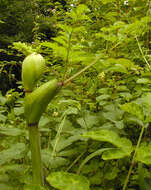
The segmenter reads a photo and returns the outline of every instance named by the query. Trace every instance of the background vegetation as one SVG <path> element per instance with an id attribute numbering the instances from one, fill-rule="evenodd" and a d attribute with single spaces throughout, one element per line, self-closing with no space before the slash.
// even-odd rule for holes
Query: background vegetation
<path id="1" fill-rule="evenodd" d="M 21 81 L 21 70 L 22 62 L 26 55 L 33 51 L 42 54 L 46 61 L 47 67 L 45 74 L 38 85 L 53 78 L 64 81 L 98 58 L 95 65 L 65 86 L 49 105 L 46 112 L 41 119 L 39 128 L 41 135 L 42 160 L 44 165 L 44 174 L 46 181 L 46 189 L 65 189 L 70 190 L 74 189 L 83 190 L 121 190 L 128 181 L 127 190 L 149 190 L 151 186 L 151 175 L 150 171 L 151 159 L 150 129 L 151 113 L 151 68 L 150 64 L 151 58 L 150 28 L 151 20 L 151 2 L 147 0 L 69 0 L 63 1 L 51 0 L 0 0 L 0 88 L 1 92 L 0 99 L 0 190 L 32 190 L 36 188 L 32 184 L 31 160 L 27 125 L 25 121 L 23 103 L 24 93 Z M 77 174 L 82 177 L 77 179 L 78 187 L 74 184 L 76 177 L 72 174 Z M 132 169 L 130 179 L 126 182 L 129 168 Z M 63 172 L 70 172 L 71 176 L 65 176 Z M 72 179 L 69 184 L 65 180 Z M 52 172 L 62 172 L 57 174 Z"/>

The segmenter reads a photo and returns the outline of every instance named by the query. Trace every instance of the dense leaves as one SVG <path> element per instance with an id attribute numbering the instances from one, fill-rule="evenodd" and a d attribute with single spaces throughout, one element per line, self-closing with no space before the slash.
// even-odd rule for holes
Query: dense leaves
<path id="1" fill-rule="evenodd" d="M 0 7 L 0 85 L 1 92 L 0 97 L 0 189 L 22 190 L 63 189 L 80 189 L 103 190 L 110 189 L 117 190 L 122 189 L 129 167 L 133 166 L 127 189 L 133 190 L 137 189 L 146 190 L 150 189 L 150 170 L 151 158 L 150 151 L 151 147 L 150 143 L 151 101 L 151 55 L 150 35 L 151 27 L 151 2 L 142 0 L 71 0 L 64 1 L 34 0 L 30 1 L 8 0 L 0 0 Z M 41 151 L 44 170 L 44 176 L 47 181 L 45 188 L 32 184 L 31 159 L 28 131 L 25 121 L 23 102 L 24 93 L 21 81 L 21 67 L 23 59 L 32 52 L 41 53 L 45 59 L 47 67 L 43 76 L 37 87 L 55 77 L 62 85 L 68 78 L 97 60 L 89 69 L 65 85 L 59 93 L 48 106 L 40 121 L 39 128 L 41 135 Z M 141 146 L 137 146 L 139 138 Z M 134 154 L 134 162 L 130 163 Z"/>

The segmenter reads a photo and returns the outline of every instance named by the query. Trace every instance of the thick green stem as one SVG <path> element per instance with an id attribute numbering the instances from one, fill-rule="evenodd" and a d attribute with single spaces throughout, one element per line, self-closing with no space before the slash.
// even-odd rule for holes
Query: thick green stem
<path id="1" fill-rule="evenodd" d="M 38 127 L 38 124 L 28 125 L 29 133 L 30 144 L 31 152 L 32 164 L 33 180 L 33 184 L 44 186 L 43 170 L 42 167 L 41 154 L 40 139 Z"/>

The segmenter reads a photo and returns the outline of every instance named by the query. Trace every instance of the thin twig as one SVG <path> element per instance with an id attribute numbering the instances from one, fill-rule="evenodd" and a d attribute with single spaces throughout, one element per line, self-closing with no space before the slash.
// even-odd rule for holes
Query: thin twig
<path id="1" fill-rule="evenodd" d="M 82 152 L 71 164 L 66 170 L 66 172 L 70 170 L 79 160 L 84 154 L 86 152 Z"/>
<path id="2" fill-rule="evenodd" d="M 61 123 L 57 132 L 55 143 L 53 149 L 52 153 L 52 157 L 55 157 L 56 155 L 56 150 L 58 143 L 58 142 L 60 138 L 61 133 L 66 119 L 66 115 L 65 115 Z"/>
<path id="3" fill-rule="evenodd" d="M 102 56 L 102 54 L 96 58 L 92 63 L 85 67 L 81 70 L 72 76 L 68 79 L 64 81 L 64 85 L 68 83 L 72 80 L 78 76 L 91 67 L 98 62 L 98 61 Z"/>
<path id="4" fill-rule="evenodd" d="M 69 38 L 68 43 L 67 52 L 66 61 L 64 62 L 66 62 L 65 66 L 65 70 L 63 78 L 64 78 L 65 81 L 68 65 L 69 63 L 69 58 L 71 47 L 71 42 L 73 31 L 73 27 L 72 30 L 70 34 L 69 33 Z"/>
<path id="5" fill-rule="evenodd" d="M 127 185 L 132 171 L 134 165 L 136 154 L 140 145 L 141 140 L 144 132 L 145 126 L 146 125 L 144 125 L 141 130 L 138 141 L 136 147 L 133 157 L 131 163 L 127 176 L 125 180 L 125 182 L 122 190 L 126 190 Z"/>
<path id="6" fill-rule="evenodd" d="M 145 56 L 142 49 L 137 37 L 136 35 L 135 38 L 136 40 L 140 51 L 144 60 L 148 66 L 149 68 L 150 71 L 151 69 L 150 65 Z"/>

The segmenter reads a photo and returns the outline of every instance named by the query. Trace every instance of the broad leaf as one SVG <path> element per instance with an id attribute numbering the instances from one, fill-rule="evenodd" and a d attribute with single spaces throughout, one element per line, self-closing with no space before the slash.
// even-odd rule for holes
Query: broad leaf
<path id="1" fill-rule="evenodd" d="M 89 182 L 86 177 L 78 175 L 72 173 L 62 172 L 53 172 L 47 177 L 47 181 L 51 184 L 50 185 L 57 189 L 62 190 L 90 190 L 89 186 Z"/>
<path id="2" fill-rule="evenodd" d="M 90 128 L 98 124 L 100 119 L 98 115 L 97 117 L 97 115 L 90 112 L 86 112 L 83 117 L 81 117 L 77 119 L 77 123 L 83 128 Z"/>
<path id="3" fill-rule="evenodd" d="M 142 143 L 140 147 L 138 149 L 136 157 L 136 161 L 139 161 L 145 164 L 150 165 L 151 163 L 151 144 L 150 142 L 147 146 L 147 143 Z"/>
<path id="4" fill-rule="evenodd" d="M 0 127 L 0 135 L 13 136 L 18 136 L 22 134 L 23 132 L 23 130 L 16 128 L 12 128 Z"/>
<path id="5" fill-rule="evenodd" d="M 25 144 L 21 143 L 16 143 L 18 144 L 15 144 L 10 148 L 6 150 L 1 151 L 0 154 L 0 165 L 2 165 L 8 162 L 9 162 L 14 159 L 19 159 L 23 158 L 24 155 L 23 154 L 25 150 Z"/>
<path id="6" fill-rule="evenodd" d="M 83 134 L 82 136 L 85 137 L 90 138 L 94 140 L 102 141 L 111 143 L 112 144 L 118 148 L 113 148 L 110 150 L 105 151 L 102 156 L 103 159 L 106 160 L 113 159 L 117 159 L 122 158 L 126 156 L 129 156 L 132 151 L 132 144 L 130 140 L 126 138 L 120 138 L 120 137 L 116 132 L 108 130 L 101 130 L 97 131 L 91 131 Z"/>
<path id="7" fill-rule="evenodd" d="M 66 159 L 62 157 L 56 156 L 54 156 L 53 158 L 52 153 L 50 150 L 44 149 L 46 150 L 42 150 L 42 160 L 45 166 L 51 168 L 57 168 L 61 166 L 64 166 L 69 164 L 69 161 Z"/>
<path id="8" fill-rule="evenodd" d="M 108 71 L 117 72 L 124 73 L 128 73 L 127 69 L 122 65 L 120 64 L 115 64 L 114 66 L 110 67 L 107 69 L 106 68 L 107 73 Z"/>
<path id="9" fill-rule="evenodd" d="M 134 102 L 130 102 L 132 103 L 127 103 L 120 106 L 122 110 L 123 110 L 129 113 L 134 116 L 135 116 L 139 119 L 143 121 L 144 119 L 144 115 L 142 107 L 138 104 Z"/>
<path id="10" fill-rule="evenodd" d="M 77 141 L 81 139 L 81 136 L 79 135 L 73 135 L 75 136 L 71 136 L 67 138 L 63 137 L 60 137 L 58 140 L 55 148 L 56 152 L 58 152 L 64 149 L 72 144 L 72 143 Z M 53 148 L 55 146 L 56 140 L 52 141 Z"/>
<path id="11" fill-rule="evenodd" d="M 80 173 L 81 170 L 86 163 L 94 157 L 102 154 L 104 151 L 112 149 L 110 148 L 103 148 L 101 149 L 100 149 L 92 153 L 85 158 L 80 165 L 77 173 Z"/>

